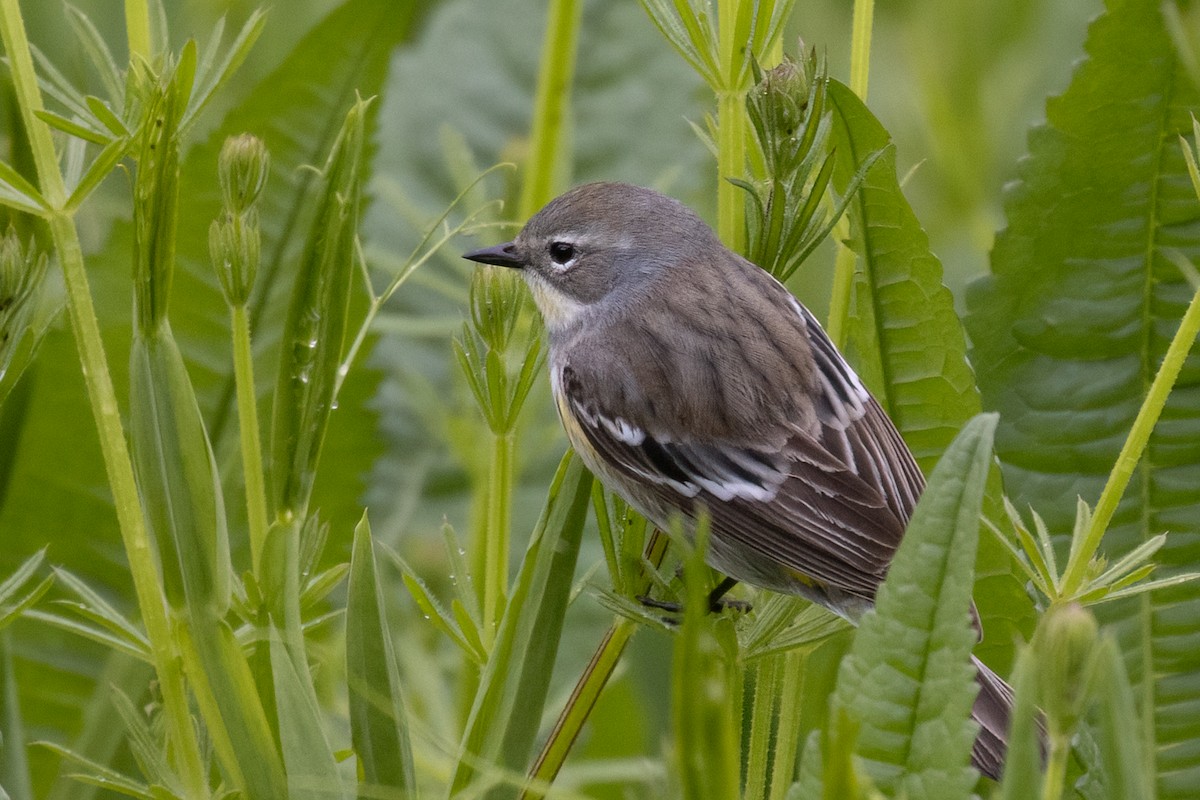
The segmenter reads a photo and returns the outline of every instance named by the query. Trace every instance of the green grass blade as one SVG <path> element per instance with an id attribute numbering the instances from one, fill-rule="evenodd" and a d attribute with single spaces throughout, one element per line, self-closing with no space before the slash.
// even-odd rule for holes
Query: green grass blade
<path id="1" fill-rule="evenodd" d="M 403 797 L 416 798 L 416 787 L 412 753 L 408 733 L 408 718 L 402 694 L 399 669 L 385 612 L 384 592 L 376 566 L 369 524 L 365 513 L 355 533 L 346 611 L 346 666 L 351 734 L 361 771 L 360 786 L 371 791 L 392 789 L 401 792 Z"/>
<path id="2" fill-rule="evenodd" d="M 1178 137 L 1193 135 L 1191 115 L 1200 97 L 1176 55 L 1158 3 L 1110 3 L 1088 30 L 1085 59 L 1077 64 L 1066 92 L 1047 101 L 1046 122 L 1030 130 L 1027 153 L 1005 195 L 1006 228 L 997 237 L 989 276 L 974 285 L 967 299 L 973 354 L 986 404 L 1002 413 L 996 449 L 1005 470 L 1006 488 L 1019 507 L 1034 506 L 1061 544 L 1074 523 L 1073 496 L 1096 503 L 1194 291 L 1161 251 L 1170 246 L 1195 262 L 1200 256 L 1200 232 L 1186 222 L 1196 215 L 1196 199 Z M 1165 800 L 1193 797 L 1200 776 L 1200 585 L 1191 582 L 1097 607 L 1097 616 L 1117 634 L 1134 687 L 1139 716 L 1154 730 L 1157 796 Z M 1100 547 L 1113 560 L 1166 531 L 1155 574 L 1164 577 L 1195 569 L 1195 538 L 1200 532 L 1200 497 L 1191 478 L 1200 467 L 1200 404 L 1196 404 L 1200 357 L 1195 351 L 1187 359 L 1141 462 Z"/>
<path id="3" fill-rule="evenodd" d="M 493 767 L 519 774 L 524 773 L 546 697 L 557 650 L 590 497 L 592 477 L 571 452 L 562 461 L 549 492 L 547 502 L 520 569 L 468 719 L 450 792 L 459 792 L 476 780 L 488 780 L 487 770 Z"/>
<path id="4" fill-rule="evenodd" d="M 363 158 L 365 117 L 368 103 L 360 100 L 352 107 L 327 161 L 316 214 L 307 238 L 284 329 L 271 429 L 271 497 L 276 514 L 285 519 L 304 519 L 333 402 L 348 317 L 351 286 L 355 276 L 354 263 L 362 184 L 365 178 Z"/>

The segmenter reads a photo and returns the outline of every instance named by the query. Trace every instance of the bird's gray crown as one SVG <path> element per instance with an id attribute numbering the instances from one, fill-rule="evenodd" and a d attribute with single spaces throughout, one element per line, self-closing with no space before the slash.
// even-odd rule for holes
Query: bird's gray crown
<path id="1" fill-rule="evenodd" d="M 556 198 L 531 218 L 514 242 L 474 254 L 475 259 L 521 269 L 552 332 L 579 324 L 587 313 L 610 303 L 624 306 L 646 292 L 651 284 L 673 272 L 686 269 L 705 254 L 724 250 L 710 227 L 685 205 L 653 190 L 624 183 L 593 183 L 579 186 Z"/>

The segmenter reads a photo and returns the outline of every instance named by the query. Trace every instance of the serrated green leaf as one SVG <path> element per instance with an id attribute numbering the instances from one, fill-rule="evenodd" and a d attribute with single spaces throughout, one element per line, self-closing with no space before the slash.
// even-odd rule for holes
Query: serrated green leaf
<path id="1" fill-rule="evenodd" d="M 835 187 L 843 196 L 867 154 L 882 152 L 866 175 L 848 207 L 851 229 L 851 245 L 859 257 L 855 278 L 855 312 L 849 326 L 851 345 L 857 350 L 859 374 L 893 420 L 926 475 L 961 426 L 983 408 L 966 352 L 966 340 L 949 291 L 942 283 L 942 265 L 930 250 L 928 238 L 900 189 L 890 135 L 854 93 L 836 80 L 829 81 L 828 97 L 834 116 Z M 976 601 L 986 635 L 979 656 L 1002 667 L 1011 659 L 1011 643 L 1033 628 L 1032 605 L 1012 573 L 1006 549 L 988 537 L 980 544 Z M 988 512 L 1000 512 L 999 475 L 989 485 Z"/>
<path id="2" fill-rule="evenodd" d="M 971 288 L 967 321 L 986 405 L 1002 413 L 996 444 L 1009 492 L 1020 506 L 1034 506 L 1060 542 L 1072 530 L 1074 511 L 1066 497 L 1095 503 L 1193 291 L 1161 251 L 1171 246 L 1193 261 L 1200 257 L 1200 233 L 1191 225 L 1197 202 L 1177 137 L 1192 135 L 1191 113 L 1200 103 L 1195 87 L 1178 61 L 1157 3 L 1115 2 L 1089 27 L 1085 59 L 1076 66 L 1067 92 L 1046 102 L 1046 121 L 1029 132 L 1029 149 L 1005 195 L 1006 229 L 997 236 L 990 275 Z M 1116 628 L 1141 713 L 1154 718 L 1158 798 L 1189 798 L 1200 783 L 1200 626 L 1200 585 L 1187 584 L 1096 608 L 1102 621 Z M 1200 380 L 1200 355 L 1193 353 L 1185 364 L 1132 483 L 1100 547 L 1111 558 L 1118 558 L 1159 533 L 1170 531 L 1156 558 L 1164 575 L 1195 569 L 1194 537 L 1200 532 L 1200 496 L 1189 488 L 1200 465 L 1200 408 L 1195 399 Z"/>
<path id="3" fill-rule="evenodd" d="M 416 798 L 415 774 L 408 732 L 408 718 L 401 687 L 401 678 L 385 610 L 383 590 L 376 567 L 369 525 L 365 512 L 355 534 L 347 602 L 346 627 L 346 669 L 349 698 L 351 736 L 361 769 L 360 788 L 366 790 L 364 797 L 379 791 L 398 791 L 405 798 Z"/>
<path id="4" fill-rule="evenodd" d="M 832 709 L 846 711 L 860 726 L 855 747 L 867 773 L 884 793 L 919 797 L 965 797 L 976 782 L 975 772 L 967 767 L 976 727 L 967 717 L 976 691 L 969 657 L 976 638 L 968 617 L 980 513 L 992 456 L 991 451 L 996 415 L 979 415 L 963 428 L 934 470 L 876 598 L 875 608 L 863 616 L 850 651 L 840 668 Z"/>

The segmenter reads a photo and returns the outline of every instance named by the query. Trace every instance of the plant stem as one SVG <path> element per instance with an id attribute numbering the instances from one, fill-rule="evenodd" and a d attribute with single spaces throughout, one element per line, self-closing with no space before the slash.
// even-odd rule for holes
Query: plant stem
<path id="1" fill-rule="evenodd" d="M 554 780 L 614 671 L 638 626 L 633 620 L 622 617 L 611 625 L 578 682 L 529 775 L 533 783 L 548 783 Z M 518 800 L 541 800 L 545 795 L 537 789 L 527 787 Z"/>
<path id="2" fill-rule="evenodd" d="M 725 246 L 741 254 L 746 250 L 745 209 L 745 192 L 729 182 L 729 178 L 744 179 L 746 167 L 746 133 L 749 122 L 746 106 L 746 97 L 749 87 L 749 72 L 744 67 L 748 56 L 744 51 L 750 44 L 737 41 L 737 21 L 741 4 L 751 0 L 727 0 L 718 4 L 718 59 L 723 85 L 716 88 L 718 111 L 717 143 L 718 151 L 718 233 Z"/>
<path id="3" fill-rule="evenodd" d="M 261 557 L 267 533 L 268 524 L 260 429 L 258 416 L 249 323 L 245 304 L 231 307 L 234 364 L 240 436 L 253 573 L 258 576 Z"/>
<path id="4" fill-rule="evenodd" d="M 588 665 L 584 670 L 529 774 L 531 781 L 540 785 L 551 783 L 557 775 L 608 681 L 614 672 L 629 641 L 638 628 L 638 624 L 629 618 L 619 617 L 609 628 Z M 660 565 L 668 547 L 669 538 L 656 530 L 645 547 L 645 559 L 656 568 Z M 518 800 L 541 800 L 545 794 L 534 788 L 526 788 Z M 644 578 L 638 591 L 644 595 L 651 590 L 652 582 Z"/>
<path id="5" fill-rule="evenodd" d="M 1135 420 L 1098 501 L 1084 541 L 1078 548 L 1072 548 L 1071 558 L 1064 573 L 1062 595 L 1070 597 L 1082 586 L 1088 565 L 1095 554 L 1124 492 L 1142 455 L 1190 350 L 1200 332 L 1200 290 L 1193 297 L 1168 348 L 1167 352 Z"/>
<path id="6" fill-rule="evenodd" d="M 793 780 L 801 730 L 801 701 L 804 666 L 808 656 L 808 650 L 799 649 L 785 654 L 778 715 L 770 791 L 770 800 L 784 800 Z"/>
<path id="7" fill-rule="evenodd" d="M 1052 731 L 1049 737 L 1049 751 L 1042 788 L 1041 800 L 1061 800 L 1066 778 L 1067 764 L 1070 752 L 1069 738 L 1065 736 L 1060 732 Z"/>
<path id="8" fill-rule="evenodd" d="M 508 586 L 509 560 L 509 547 L 511 535 L 511 502 L 514 456 L 513 433 L 494 434 L 488 486 L 485 575 L 483 604 L 484 642 L 489 651 L 503 613 L 504 601 Z"/>
<path id="9" fill-rule="evenodd" d="M 745 105 L 747 91 L 743 90 L 724 90 L 718 93 L 718 233 L 724 244 L 736 252 L 743 253 L 746 247 L 745 212 L 745 191 L 730 182 L 729 178 L 744 178 L 746 159 L 746 127 L 748 120 Z"/>
<path id="10" fill-rule="evenodd" d="M 842 243 L 850 237 L 849 217 L 843 216 L 835 226 L 833 238 L 837 244 L 830 311 L 827 328 L 828 334 L 837 347 L 844 348 L 846 344 L 847 328 L 856 261 L 856 256 L 853 250 Z M 874 0 L 855 0 L 852 25 L 850 87 L 853 92 L 865 101 L 867 97 L 871 38 Z"/>
<path id="11" fill-rule="evenodd" d="M 100 443 L 136 596 L 153 654 L 164 703 L 185 785 L 190 796 L 205 797 L 206 782 L 193 727 L 183 678 L 167 619 L 153 551 L 149 541 L 123 428 L 88 284 L 78 237 L 73 221 L 65 214 L 55 213 L 49 218 L 51 233 L 63 271 L 67 295 L 67 304 Z"/>
<path id="12" fill-rule="evenodd" d="M 138 56 L 148 60 L 153 56 L 148 4 L 145 0 L 125 0 L 125 13 L 128 47 L 130 57 Z"/>
<path id="13" fill-rule="evenodd" d="M 867 98 L 871 36 L 873 24 L 873 12 L 874 0 L 855 0 L 852 23 L 850 79 L 849 87 L 857 96 L 865 102 Z"/>
<path id="14" fill-rule="evenodd" d="M 772 739 L 776 706 L 780 695 L 782 675 L 781 665 L 783 660 L 783 655 L 773 655 L 759 660 L 755 668 L 756 673 L 745 768 L 745 786 L 743 796 L 749 800 L 767 797 Z"/>
<path id="15" fill-rule="evenodd" d="M 556 187 L 556 173 L 563 151 L 563 141 L 576 61 L 578 36 L 582 13 L 582 2 L 578 0 L 551 0 L 540 62 L 540 67 L 529 146 L 529 155 L 518 208 L 518 220 L 527 219 L 552 198 Z"/>
<path id="16" fill-rule="evenodd" d="M 18 0 L 0 0 L 0 33 L 9 59 L 11 76 L 39 179 L 41 193 L 54 210 L 46 219 L 63 272 L 69 314 L 130 571 L 152 652 L 179 768 L 188 797 L 207 797 L 207 783 L 191 718 L 183 675 L 168 625 L 154 553 L 151 549 L 121 418 L 86 274 L 78 233 L 70 215 L 60 210 L 67 197 L 49 129 L 36 115 L 43 107 Z"/>

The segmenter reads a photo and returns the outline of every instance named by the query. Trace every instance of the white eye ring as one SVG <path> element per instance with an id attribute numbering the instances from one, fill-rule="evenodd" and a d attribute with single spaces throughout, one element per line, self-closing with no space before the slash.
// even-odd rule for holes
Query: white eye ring
<path id="1" fill-rule="evenodd" d="M 557 240 L 551 242 L 548 247 L 548 250 L 552 264 L 557 268 L 565 270 L 570 267 L 577 257 L 577 249 L 575 245 L 566 241 Z"/>

